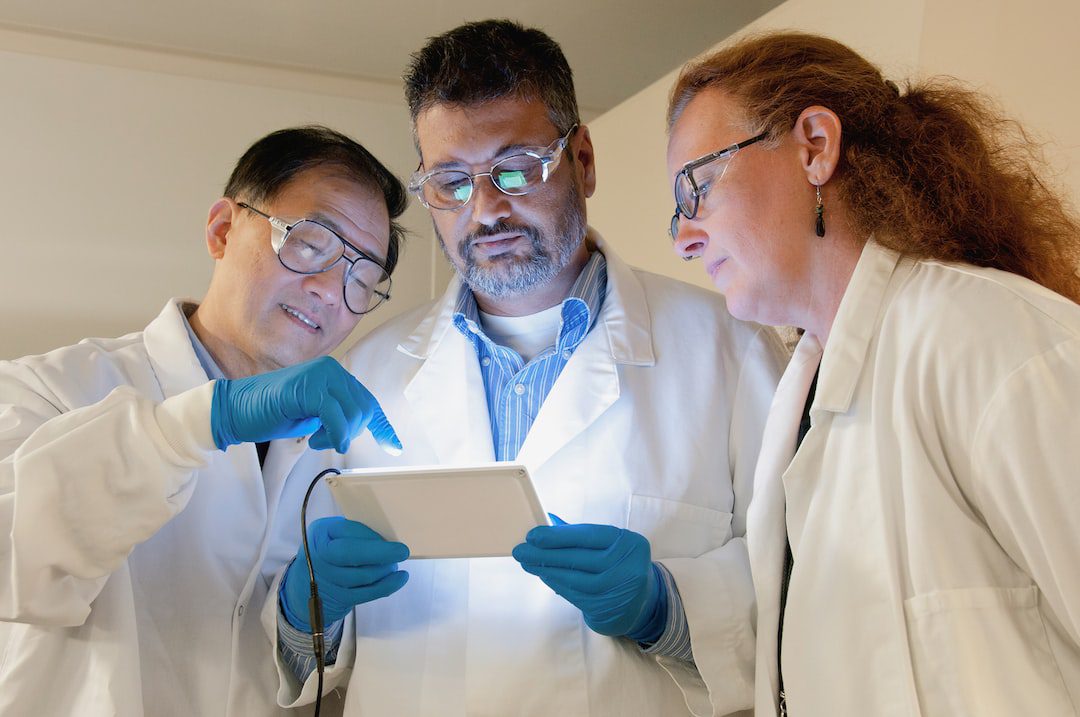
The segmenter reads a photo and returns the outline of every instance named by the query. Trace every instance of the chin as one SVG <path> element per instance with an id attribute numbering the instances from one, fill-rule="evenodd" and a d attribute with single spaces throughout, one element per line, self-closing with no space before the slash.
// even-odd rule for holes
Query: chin
<path id="1" fill-rule="evenodd" d="M 284 368 L 296 365 L 321 356 L 324 352 L 306 351 L 300 350 L 296 350 L 285 352 L 279 351 L 267 357 L 266 363 L 279 368 Z"/>
<path id="2" fill-rule="evenodd" d="M 725 293 L 721 291 L 724 296 L 728 311 L 736 319 L 743 321 L 748 321 L 758 323 L 767 323 L 761 314 L 760 309 L 756 302 L 752 302 L 741 296 L 736 292 Z"/>

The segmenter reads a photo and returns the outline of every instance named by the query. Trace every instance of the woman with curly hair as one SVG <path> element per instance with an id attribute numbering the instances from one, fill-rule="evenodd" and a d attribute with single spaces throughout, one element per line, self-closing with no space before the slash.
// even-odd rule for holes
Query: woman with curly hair
<path id="1" fill-rule="evenodd" d="M 748 543 L 758 598 L 756 690 L 757 714 L 831 715 L 1077 715 L 1080 695 L 1080 524 L 1073 516 L 1080 494 L 1080 225 L 1064 199 L 1044 182 L 1038 147 L 983 97 L 947 80 L 898 86 L 852 49 L 824 37 L 788 32 L 748 37 L 686 66 L 671 93 L 668 164 L 677 204 L 671 227 L 677 253 L 699 259 L 737 318 L 804 329 L 776 395 L 766 430 L 748 517 Z"/>

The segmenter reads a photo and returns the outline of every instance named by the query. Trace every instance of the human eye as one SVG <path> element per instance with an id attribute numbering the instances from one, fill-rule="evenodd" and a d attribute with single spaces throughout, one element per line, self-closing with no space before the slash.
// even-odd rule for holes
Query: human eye
<path id="1" fill-rule="evenodd" d="M 335 236 L 326 229 L 313 222 L 302 221 L 293 226 L 287 238 L 287 245 L 291 254 L 306 264 L 319 265 L 335 254 L 340 244 Z"/>
<path id="2" fill-rule="evenodd" d="M 296 253 L 305 259 L 315 259 L 320 253 L 317 247 L 302 239 L 298 239 L 296 242 Z"/>
<path id="3" fill-rule="evenodd" d="M 378 294 L 388 280 L 388 276 L 381 266 L 372 261 L 365 258 L 358 258 L 351 266 L 349 274 L 349 283 L 356 290 L 360 290 L 366 295 L 373 292 Z"/>
<path id="4" fill-rule="evenodd" d="M 452 198 L 460 203 L 468 199 L 471 193 L 472 177 L 462 172 L 453 172 L 440 172 L 431 176 L 427 183 L 433 192 L 441 197 Z"/>
<path id="5" fill-rule="evenodd" d="M 370 286 L 363 276 L 356 273 L 353 273 L 350 277 L 350 283 L 355 287 L 360 289 L 365 292 L 370 291 Z"/>
<path id="6" fill-rule="evenodd" d="M 697 193 L 700 195 L 707 192 L 723 177 L 728 163 L 727 160 L 721 160 L 709 164 L 696 170 L 693 174 L 693 179 L 697 187 Z"/>
<path id="7" fill-rule="evenodd" d="M 492 167 L 492 177 L 501 189 L 508 192 L 519 192 L 540 181 L 542 176 L 543 165 L 540 159 L 534 156 L 524 154 L 512 156 L 502 160 Z"/>

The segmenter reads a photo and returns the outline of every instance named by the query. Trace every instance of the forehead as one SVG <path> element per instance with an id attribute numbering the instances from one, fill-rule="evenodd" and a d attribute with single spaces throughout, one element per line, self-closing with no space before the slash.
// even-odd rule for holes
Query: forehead
<path id="1" fill-rule="evenodd" d="M 327 225 L 351 243 L 381 258 L 385 258 L 389 240 L 389 215 L 385 200 L 380 191 L 373 186 L 355 181 L 333 166 L 325 166 L 304 170 L 293 177 L 271 202 L 270 213 L 284 217 L 315 219 Z"/>
<path id="2" fill-rule="evenodd" d="M 696 95 L 686 106 L 671 130 L 668 145 L 668 165 L 676 169 L 694 159 L 741 140 L 746 131 L 746 122 L 740 107 L 729 95 L 715 88 L 709 88 Z"/>
<path id="3" fill-rule="evenodd" d="M 554 140 L 558 132 L 550 120 L 547 107 L 539 101 L 510 97 L 470 106 L 438 104 L 424 110 L 416 118 L 417 137 L 424 166 L 429 168 L 439 164 L 452 163 L 473 164 L 486 162 L 510 146 L 546 146 Z"/>

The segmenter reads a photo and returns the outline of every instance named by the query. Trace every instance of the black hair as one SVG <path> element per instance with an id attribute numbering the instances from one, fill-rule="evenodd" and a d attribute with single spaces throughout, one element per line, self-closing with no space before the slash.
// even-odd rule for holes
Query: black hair
<path id="1" fill-rule="evenodd" d="M 511 20 L 499 19 L 467 23 L 433 38 L 415 54 L 404 76 L 406 96 L 414 128 L 420 111 L 437 104 L 474 105 L 505 97 L 517 97 L 542 102 L 547 108 L 549 118 L 561 135 L 580 122 L 571 69 L 559 45 L 542 30 L 525 27 Z"/>
<path id="2" fill-rule="evenodd" d="M 224 191 L 226 197 L 255 204 L 272 201 L 294 177 L 306 170 L 318 167 L 331 167 L 342 172 L 345 178 L 380 191 L 385 201 L 390 219 L 388 248 L 385 269 L 391 274 L 397 263 L 405 231 L 395 219 L 403 214 L 407 206 L 407 195 L 403 184 L 362 145 L 343 134 L 323 126 L 309 125 L 275 131 L 254 143 L 238 161 L 229 178 Z"/>

